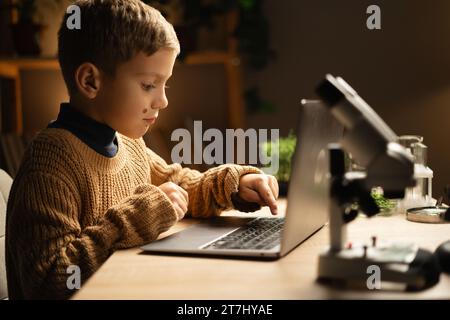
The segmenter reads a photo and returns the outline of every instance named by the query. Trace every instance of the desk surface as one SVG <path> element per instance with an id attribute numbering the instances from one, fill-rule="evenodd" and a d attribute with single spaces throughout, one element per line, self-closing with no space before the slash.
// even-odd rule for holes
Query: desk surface
<path id="1" fill-rule="evenodd" d="M 409 293 L 361 290 L 337 289 L 316 282 L 318 258 L 319 253 L 328 245 L 329 230 L 326 226 L 279 261 L 259 261 L 197 257 L 185 257 L 142 254 L 140 249 L 136 248 L 115 252 L 75 295 L 73 299 L 293 299 L 346 299 L 350 298 L 393 299 L 450 299 L 450 276 L 442 273 L 440 282 L 436 286 L 421 292 Z M 425 224 L 410 222 L 401 214 L 396 214 L 390 217 L 359 218 L 348 225 L 348 241 L 371 243 L 370 236 L 377 235 L 380 241 L 392 240 L 416 242 L 422 248 L 434 251 L 437 246 L 450 238 L 450 224 Z M 169 231 L 160 236 L 164 237 L 196 222 L 193 218 L 181 221 Z M 254 215 L 270 215 L 266 207 Z M 250 215 L 231 211 L 227 215 Z M 285 206 L 285 201 L 280 199 L 280 210 Z"/>

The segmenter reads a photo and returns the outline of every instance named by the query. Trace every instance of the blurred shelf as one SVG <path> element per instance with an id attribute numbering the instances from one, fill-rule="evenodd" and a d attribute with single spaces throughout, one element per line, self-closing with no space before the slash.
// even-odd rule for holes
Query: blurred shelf
<path id="1" fill-rule="evenodd" d="M 189 65 L 218 64 L 223 64 L 226 73 L 228 105 L 227 111 L 228 117 L 227 121 L 229 128 L 245 128 L 245 111 L 242 92 L 242 82 L 241 65 L 239 57 L 237 53 L 237 40 L 232 35 L 236 27 L 239 17 L 237 9 L 227 13 L 226 22 L 226 30 L 229 35 L 227 38 L 226 50 L 205 51 L 188 54 L 182 63 Z M 6 130 L 19 134 L 23 134 L 22 111 L 22 98 L 20 70 L 60 70 L 58 61 L 56 57 L 5 57 L 0 56 L 0 77 L 11 79 L 13 84 L 14 91 L 6 105 L 2 104 L 2 111 L 3 122 L 7 121 L 8 125 Z"/>
<path id="2" fill-rule="evenodd" d="M 227 52 L 223 51 L 206 51 L 204 52 L 197 52 L 189 54 L 186 58 L 184 62 L 189 65 L 206 64 L 222 64 L 229 63 L 233 59 L 233 55 Z"/>
<path id="3" fill-rule="evenodd" d="M 8 58 L 0 57 L 0 75 L 3 75 L 9 71 L 13 69 L 15 73 L 21 70 L 21 69 L 26 70 L 59 70 L 59 64 L 57 58 L 53 57 L 40 57 L 18 58 Z"/>
<path id="4" fill-rule="evenodd" d="M 216 64 L 220 64 L 224 65 L 227 78 L 228 108 L 228 126 L 231 128 L 244 128 L 244 116 L 245 114 L 242 101 L 240 61 L 238 57 L 232 53 L 224 51 L 206 51 L 204 52 L 197 52 L 189 54 L 182 63 L 189 65 Z M 0 57 L 0 77 L 12 79 L 14 83 L 14 93 L 12 101 L 9 101 L 9 110 L 1 110 L 9 124 L 9 130 L 18 134 L 22 134 L 23 129 L 22 118 L 22 96 L 21 88 L 20 71 L 27 70 L 60 70 L 59 63 L 56 57 L 26 57 L 20 58 Z"/>
<path id="5" fill-rule="evenodd" d="M 21 69 L 26 70 L 59 70 L 59 64 L 56 57 L 29 57 L 19 58 L 1 57 L 0 55 L 0 75 L 4 76 L 10 74 L 16 75 L 16 72 Z M 209 64 L 223 64 L 228 63 L 235 58 L 233 55 L 225 51 L 206 51 L 204 52 L 197 52 L 189 54 L 182 63 L 190 65 Z"/>

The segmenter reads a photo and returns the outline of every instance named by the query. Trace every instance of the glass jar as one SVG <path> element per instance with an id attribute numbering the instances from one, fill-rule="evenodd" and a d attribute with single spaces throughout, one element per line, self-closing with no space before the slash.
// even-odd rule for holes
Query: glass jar
<path id="1" fill-rule="evenodd" d="M 416 186 L 405 189 L 405 196 L 400 204 L 403 210 L 416 207 L 428 206 L 433 205 L 432 190 L 432 184 L 433 172 L 427 165 L 427 158 L 428 148 L 423 142 L 423 137 L 416 135 L 404 135 L 399 137 L 398 142 L 407 149 L 414 159 L 414 177 L 417 181 Z"/>

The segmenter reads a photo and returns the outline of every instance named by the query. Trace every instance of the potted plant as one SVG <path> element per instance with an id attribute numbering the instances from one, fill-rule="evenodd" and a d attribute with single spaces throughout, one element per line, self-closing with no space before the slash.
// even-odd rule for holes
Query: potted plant
<path id="1" fill-rule="evenodd" d="M 195 51 L 197 47 L 197 40 L 196 27 L 193 22 L 195 20 L 190 17 L 186 17 L 187 13 L 186 7 L 190 4 L 192 10 L 192 6 L 194 3 L 194 10 L 200 5 L 200 1 L 180 0 L 141 0 L 145 3 L 159 10 L 164 17 L 173 25 L 179 39 L 182 50 L 181 50 L 179 58 L 184 58 L 186 54 Z"/>
<path id="2" fill-rule="evenodd" d="M 199 28 L 206 28 L 210 30 L 216 27 L 216 18 L 233 11 L 238 13 L 238 20 L 232 35 L 237 41 L 237 49 L 246 64 L 256 71 L 260 71 L 266 67 L 270 61 L 276 59 L 276 53 L 271 48 L 270 43 L 269 22 L 263 11 L 263 0 L 142 0 L 146 3 L 160 10 L 163 16 L 173 24 L 180 41 L 182 49 L 179 57 L 182 61 L 188 54 L 197 50 L 198 45 L 197 41 Z M 277 109 L 272 103 L 262 98 L 257 87 L 246 89 L 243 97 L 245 101 L 247 112 L 252 113 L 272 113 Z"/>
<path id="3" fill-rule="evenodd" d="M 279 185 L 279 196 L 287 196 L 291 172 L 292 157 L 293 157 L 296 145 L 296 135 L 291 131 L 288 136 L 284 137 L 280 137 L 278 140 L 279 152 L 279 170 L 273 175 L 277 178 Z M 265 142 L 261 146 L 266 155 L 270 157 L 272 150 L 271 151 L 272 143 L 270 142 Z"/>
<path id="4" fill-rule="evenodd" d="M 17 10 L 18 16 L 18 22 L 12 25 L 13 36 L 16 53 L 20 55 L 39 55 L 41 51 L 38 40 L 39 33 L 42 29 L 42 25 L 35 22 L 33 18 L 36 8 L 36 4 L 34 0 L 22 0 L 17 2 L 12 6 Z"/>
<path id="5" fill-rule="evenodd" d="M 19 55 L 38 55 L 42 52 L 39 43 L 39 35 L 45 26 L 41 23 L 36 21 L 35 17 L 38 8 L 38 4 L 41 6 L 55 6 L 61 4 L 62 0 L 42 0 L 38 1 L 34 0 L 18 0 L 12 3 L 12 8 L 17 11 L 18 18 L 16 23 L 12 25 L 12 31 L 16 53 Z"/>
<path id="6" fill-rule="evenodd" d="M 391 199 L 388 199 L 384 197 L 382 188 L 378 187 L 377 188 L 373 188 L 371 191 L 371 196 L 379 207 L 380 211 L 377 215 L 384 216 L 391 216 L 395 209 L 396 205 L 396 201 Z"/>

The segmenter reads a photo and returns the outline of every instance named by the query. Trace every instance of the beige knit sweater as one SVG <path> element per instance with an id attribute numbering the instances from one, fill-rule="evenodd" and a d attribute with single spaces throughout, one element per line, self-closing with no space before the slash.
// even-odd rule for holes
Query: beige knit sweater
<path id="1" fill-rule="evenodd" d="M 10 299 L 23 299 L 68 298 L 75 292 L 67 287 L 67 279 L 72 273 L 67 271 L 70 264 L 80 267 L 82 284 L 86 281 L 116 249 L 138 246 L 152 241 L 180 220 L 169 199 L 157 186 L 170 180 L 188 191 L 189 196 L 188 213 L 195 217 L 206 217 L 220 214 L 223 210 L 232 208 L 231 194 L 237 192 L 240 176 L 249 173 L 261 173 L 256 167 L 229 165 L 218 166 L 203 173 L 182 167 L 178 164 L 169 165 L 147 147 L 142 139 L 134 140 L 118 134 L 118 153 L 111 159 L 97 153 L 68 131 L 63 129 L 48 128 L 39 133 L 27 150 L 11 190 L 7 208 L 6 259 L 9 295 Z"/>

